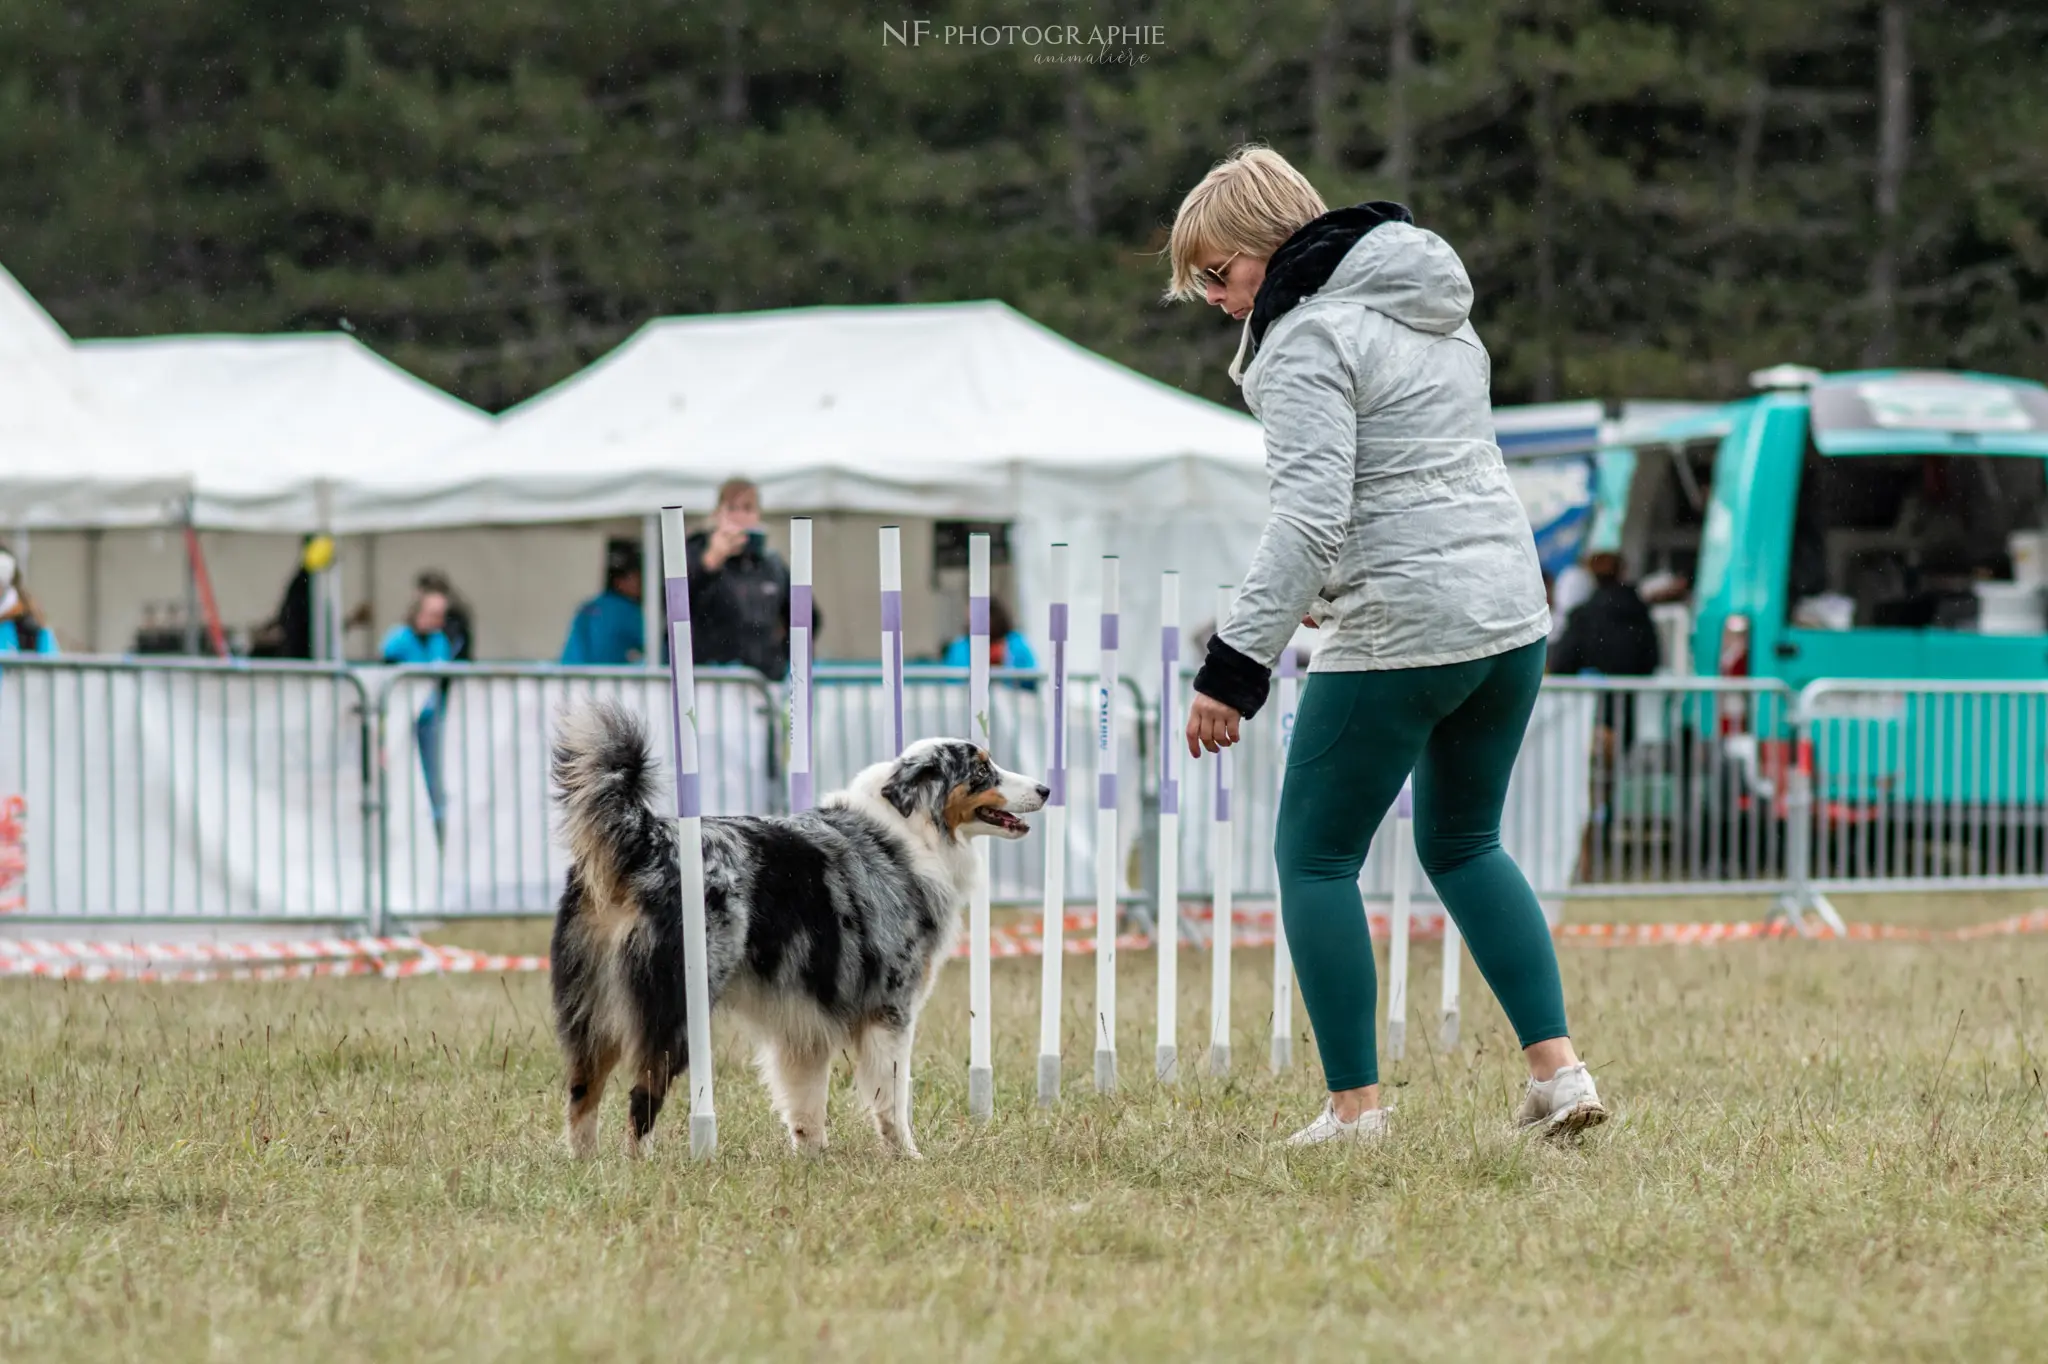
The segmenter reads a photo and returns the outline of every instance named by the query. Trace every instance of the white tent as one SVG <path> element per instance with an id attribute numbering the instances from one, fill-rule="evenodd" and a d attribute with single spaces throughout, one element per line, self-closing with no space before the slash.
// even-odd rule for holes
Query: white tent
<path id="1" fill-rule="evenodd" d="M 505 414 L 497 428 L 435 465 L 430 480 L 408 475 L 351 489 L 340 524 L 382 529 L 636 517 L 667 503 L 708 512 L 722 479 L 741 473 L 757 481 L 770 508 L 1011 522 L 1020 625 L 1042 636 L 1052 542 L 1072 546 L 1074 620 L 1093 621 L 1102 554 L 1121 556 L 1124 615 L 1150 629 L 1161 569 L 1182 570 L 1185 621 L 1191 632 L 1215 616 L 1217 588 L 1240 579 L 1264 522 L 1263 434 L 1252 418 L 1156 381 L 1092 353 L 997 301 L 886 307 L 820 308 L 668 319 L 650 323 L 600 362 Z M 1602 413 L 1596 402 L 1502 412 L 1502 443 L 1517 455 L 1547 455 L 1596 447 Z M 1094 665 L 1093 627 L 1074 629 L 1075 667 Z"/>
<path id="2" fill-rule="evenodd" d="M 92 393 L 64 331 L 5 269 L 0 267 L 0 526 L 11 530 L 80 525 L 152 525 L 177 514 L 187 481 L 122 440 L 118 427 Z"/>
<path id="3" fill-rule="evenodd" d="M 1218 495 L 1204 473 L 1234 481 L 1261 458 L 1258 427 L 1248 418 L 1171 388 L 1094 354 L 995 301 L 953 304 L 813 309 L 666 319 L 648 324 L 603 360 L 504 415 L 500 430 L 450 459 L 432 491 L 406 481 L 391 490 L 408 505 L 382 509 L 381 526 L 530 522 L 635 515 L 668 501 L 708 510 L 719 481 L 737 472 L 754 478 L 773 505 L 1010 520 L 1031 510 L 1034 475 L 1047 475 L 1074 499 L 1145 476 L 1180 488 L 1175 501 L 1198 505 Z"/>
<path id="4" fill-rule="evenodd" d="M 756 480 L 769 507 L 1011 522 L 1021 624 L 1040 634 L 1047 600 L 1047 546 L 1057 538 L 1075 546 L 1077 620 L 1089 620 L 1101 553 L 1124 555 L 1124 611 L 1152 620 L 1160 568 L 1178 566 L 1217 582 L 1243 569 L 1265 509 L 1261 432 L 1254 420 L 1146 377 L 1082 348 L 997 301 L 891 307 L 823 308 L 657 320 L 585 371 L 505 414 L 498 429 L 442 464 L 431 487 L 409 478 L 353 494 L 350 513 L 380 528 L 639 516 L 668 503 L 708 512 L 720 481 L 739 473 Z M 1190 622 L 1206 619 L 1207 597 L 1190 591 Z M 1077 667 L 1094 654 L 1077 629 Z"/>
<path id="5" fill-rule="evenodd" d="M 333 333 L 268 336 L 188 336 L 79 342 L 74 349 L 85 384 L 123 430 L 123 439 L 164 468 L 189 471 L 193 481 L 193 520 L 212 529 L 284 532 L 309 530 L 346 519 L 349 492 L 358 482 L 432 478 L 441 456 L 491 429 L 490 417 L 388 362 L 350 336 Z"/>

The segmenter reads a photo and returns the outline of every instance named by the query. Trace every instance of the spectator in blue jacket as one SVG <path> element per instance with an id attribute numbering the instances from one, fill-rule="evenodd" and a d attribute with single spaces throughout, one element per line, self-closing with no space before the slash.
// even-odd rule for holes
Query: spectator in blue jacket
<path id="1" fill-rule="evenodd" d="M 565 665 L 590 666 L 620 666 L 644 663 L 646 657 L 641 602 L 643 583 L 641 556 L 638 546 L 626 540 L 613 540 L 606 548 L 605 590 L 579 607 L 574 617 L 559 661 Z"/>
<path id="2" fill-rule="evenodd" d="M 453 662 L 454 650 L 446 631 L 450 598 L 441 591 L 425 590 L 418 593 L 407 621 L 393 628 L 385 638 L 381 653 L 383 663 L 396 666 L 438 665 Z M 444 837 L 445 802 L 442 775 L 442 721 L 446 688 L 438 687 L 431 689 L 415 723 L 416 743 L 437 839 Z"/>
<path id="3" fill-rule="evenodd" d="M 43 624 L 33 602 L 20 580 L 18 563 L 10 551 L 0 547 L 0 654 L 25 654 L 56 655 L 58 648 L 54 633 Z"/>
<path id="4" fill-rule="evenodd" d="M 1037 668 L 1036 659 L 1027 637 L 1015 628 L 1009 611 L 1000 599 L 991 596 L 989 604 L 990 644 L 990 667 L 992 671 L 1013 670 L 1028 671 Z M 971 665 L 971 640 L 967 635 L 955 639 L 947 646 L 941 660 L 943 666 L 963 669 Z M 1016 684 L 1032 690 L 1034 684 L 1023 682 Z"/>

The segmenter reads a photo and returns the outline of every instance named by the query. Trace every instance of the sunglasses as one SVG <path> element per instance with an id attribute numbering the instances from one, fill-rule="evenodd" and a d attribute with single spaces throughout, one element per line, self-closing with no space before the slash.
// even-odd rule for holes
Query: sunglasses
<path id="1" fill-rule="evenodd" d="M 1195 273 L 1198 280 L 1222 288 L 1228 288 L 1227 274 L 1230 267 L 1242 252 L 1237 250 L 1221 265 L 1213 268 L 1207 267 L 1197 269 Z"/>

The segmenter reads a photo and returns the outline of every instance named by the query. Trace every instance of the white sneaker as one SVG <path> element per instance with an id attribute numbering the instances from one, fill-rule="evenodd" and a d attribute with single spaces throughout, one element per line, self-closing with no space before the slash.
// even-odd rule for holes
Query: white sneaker
<path id="1" fill-rule="evenodd" d="M 1515 1125 L 1520 1128 L 1537 1127 L 1545 1136 L 1564 1136 L 1578 1133 L 1604 1122 L 1608 1115 L 1600 1100 L 1587 1067 L 1582 1063 L 1559 1071 L 1548 1081 L 1529 1081 L 1521 1104 L 1515 1116 Z"/>
<path id="2" fill-rule="evenodd" d="M 1384 1139 L 1388 1133 L 1391 1108 L 1382 1107 L 1364 1111 L 1354 1120 L 1346 1122 L 1337 1118 L 1332 1104 L 1326 1102 L 1325 1108 L 1315 1120 L 1289 1137 L 1285 1144 L 1292 1146 L 1302 1146 L 1332 1142 L 1374 1142 Z"/>

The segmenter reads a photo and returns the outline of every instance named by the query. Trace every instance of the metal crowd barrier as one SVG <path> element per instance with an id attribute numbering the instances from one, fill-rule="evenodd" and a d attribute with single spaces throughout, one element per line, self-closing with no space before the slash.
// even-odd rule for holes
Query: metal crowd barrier
<path id="1" fill-rule="evenodd" d="M 1519 831 L 1537 831 L 1522 843 L 1556 849 L 1560 838 L 1570 846 L 1570 856 L 1550 856 L 1537 867 L 1521 859 L 1543 897 L 1783 893 L 1789 884 L 1785 823 L 1795 706 L 1792 690 L 1774 679 L 1683 678 L 1548 678 L 1520 762 L 1533 779 L 1512 789 L 1502 833 L 1512 849 Z"/>
<path id="2" fill-rule="evenodd" d="M 881 709 L 886 700 L 878 667 L 825 665 L 814 673 L 813 768 L 820 794 L 844 787 L 863 767 L 881 758 Z M 998 670 L 991 673 L 989 745 L 997 764 L 1014 771 L 1041 776 L 1048 768 L 1053 694 L 1048 676 L 1036 671 Z M 912 666 L 904 671 L 904 729 L 907 736 L 968 735 L 975 731 L 968 709 L 967 670 Z M 996 842 L 991 853 L 991 900 L 996 905 L 1037 905 L 1042 895 L 1044 849 L 1035 839 Z M 1069 789 L 1082 794 L 1095 791 L 1095 753 L 1091 717 L 1098 683 L 1091 675 L 1071 674 L 1067 683 Z M 1122 716 L 1119 768 L 1127 774 L 1144 768 L 1151 752 L 1151 735 L 1141 721 L 1146 712 L 1142 695 L 1128 677 L 1120 685 Z M 1068 886 L 1080 891 L 1092 886 L 1095 826 L 1093 820 L 1071 819 L 1066 846 Z M 1118 824 L 1129 840 L 1117 855 L 1132 862 L 1142 801 L 1134 782 L 1121 791 L 1125 808 Z"/>
<path id="3" fill-rule="evenodd" d="M 567 862 L 555 838 L 547 766 L 555 714 L 574 695 L 610 694 L 645 716 L 658 759 L 670 752 L 668 678 L 661 670 L 475 666 L 342 670 L 305 665 L 11 658 L 0 664 L 0 923 L 396 923 L 551 912 Z M 1510 788 L 1502 838 L 1549 906 L 1571 897 L 1777 893 L 1795 915 L 1840 890 L 2048 887 L 2048 684 L 1816 682 L 1797 697 L 1776 681 L 1689 679 L 1548 679 Z M 699 671 L 706 813 L 775 812 L 785 807 L 786 689 L 743 669 Z M 820 667 L 813 696 L 816 789 L 839 789 L 879 753 L 882 692 L 877 668 Z M 1131 911 L 1146 910 L 1156 871 L 1157 716 L 1125 678 L 1119 859 Z M 1271 839 L 1282 772 L 1277 726 L 1259 716 L 1235 757 L 1233 891 L 1246 902 L 1273 897 Z M 1050 685 L 1039 673 L 999 672 L 992 691 L 991 749 L 1005 767 L 1043 774 L 1050 735 Z M 965 670 L 910 669 L 904 686 L 907 734 L 969 734 Z M 1208 763 L 1182 767 L 1182 893 L 1209 896 L 1214 835 Z M 997 843 L 991 863 L 997 904 L 1037 905 L 1043 879 L 1042 843 Z M 1069 788 L 1085 808 L 1094 789 L 1093 678 L 1069 681 Z M 1069 820 L 1067 883 L 1079 902 L 1093 883 L 1095 820 Z M 1369 900 L 1387 898 L 1397 849 L 1380 836 L 1360 880 Z M 1410 878 L 1426 906 L 1428 880 Z"/>
<path id="4" fill-rule="evenodd" d="M 663 765 L 673 752 L 669 675 L 662 669 L 449 665 L 388 670 L 377 692 L 375 732 L 381 784 L 379 921 L 551 915 L 568 865 L 555 831 L 549 767 L 554 724 L 565 705 L 582 696 L 613 698 L 645 719 L 652 750 Z M 778 744 L 783 691 L 748 669 L 706 667 L 696 672 L 705 814 L 769 813 L 782 808 Z M 673 786 L 656 782 L 655 806 L 672 814 Z"/>
<path id="5" fill-rule="evenodd" d="M 1811 794 L 1810 859 L 1803 878 L 1813 891 L 2026 888 L 2048 882 L 2048 682 L 1980 683 L 1908 683 L 1827 680 L 1812 683 L 1799 695 L 1800 727 L 1809 745 L 1798 766 Z"/>
<path id="6" fill-rule="evenodd" d="M 377 789 L 365 736 L 371 706 L 361 679 L 347 670 L 288 664 L 216 664 L 10 657 L 0 664 L 0 912 L 0 921 L 33 923 L 212 924 L 227 922 L 364 923 L 376 914 L 376 850 L 369 834 Z"/>

